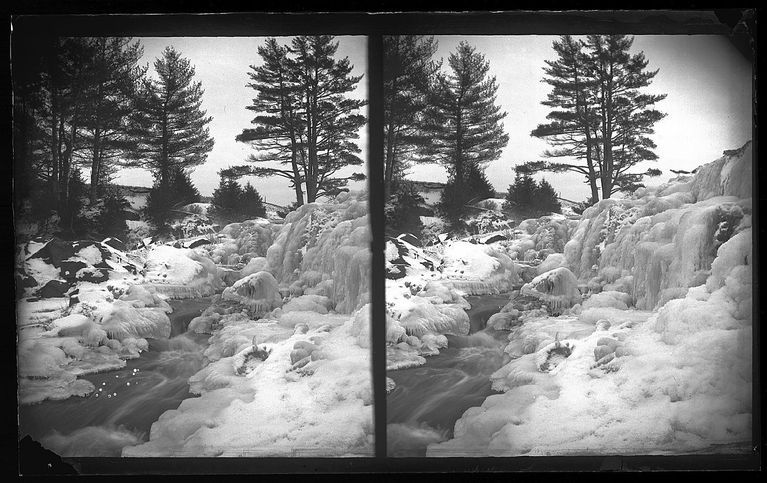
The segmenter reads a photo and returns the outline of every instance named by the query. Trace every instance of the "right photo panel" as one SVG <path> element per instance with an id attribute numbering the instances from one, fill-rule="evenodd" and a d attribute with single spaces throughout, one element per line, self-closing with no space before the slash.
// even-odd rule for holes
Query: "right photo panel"
<path id="1" fill-rule="evenodd" d="M 387 454 L 393 457 L 596 455 L 666 455 L 751 452 L 752 435 L 752 236 L 752 61 L 722 35 L 559 35 L 475 36 L 384 36 L 384 138 L 387 406 Z"/>

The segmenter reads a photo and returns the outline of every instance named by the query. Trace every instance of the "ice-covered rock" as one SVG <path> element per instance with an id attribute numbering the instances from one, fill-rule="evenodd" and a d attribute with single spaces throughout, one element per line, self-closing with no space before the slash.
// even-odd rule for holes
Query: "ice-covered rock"
<path id="1" fill-rule="evenodd" d="M 225 289 L 222 295 L 222 300 L 233 301 L 247 308 L 250 315 L 257 318 L 278 307 L 282 306 L 282 298 L 278 287 L 277 282 L 272 274 L 268 272 L 263 271 L 252 274 L 235 282 L 232 286 Z"/>
<path id="2" fill-rule="evenodd" d="M 565 309 L 569 308 L 581 301 L 581 294 L 578 287 L 578 282 L 574 274 L 568 269 L 564 267 L 560 267 L 544 273 L 536 277 L 529 283 L 524 285 L 520 292 L 522 295 L 534 297 L 540 300 L 548 306 L 554 312 L 560 313 Z"/>
<path id="3" fill-rule="evenodd" d="M 147 254 L 144 268 L 146 283 L 152 284 L 156 291 L 170 298 L 188 298 L 208 296 L 217 292 L 223 286 L 218 269 L 212 260 L 200 252 L 204 247 L 196 250 L 179 248 L 166 245 L 154 246 Z"/>

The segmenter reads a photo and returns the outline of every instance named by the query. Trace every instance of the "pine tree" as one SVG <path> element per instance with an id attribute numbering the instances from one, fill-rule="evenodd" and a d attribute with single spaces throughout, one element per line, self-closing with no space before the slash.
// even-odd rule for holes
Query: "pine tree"
<path id="1" fill-rule="evenodd" d="M 172 47 L 166 47 L 161 56 L 153 63 L 158 79 L 147 79 L 142 83 L 138 106 L 141 115 L 134 127 L 136 131 L 145 133 L 142 145 L 146 166 L 155 173 L 161 186 L 167 186 L 173 167 L 189 168 L 205 162 L 208 153 L 212 150 L 214 142 L 210 136 L 207 125 L 211 120 L 202 108 L 203 89 L 200 82 L 194 82 L 195 68 Z"/>
<path id="2" fill-rule="evenodd" d="M 590 187 L 592 199 L 599 200 L 598 182 L 600 173 L 596 141 L 596 117 L 592 94 L 594 82 L 588 75 L 587 57 L 582 51 L 583 45 L 568 35 L 564 35 L 557 41 L 553 41 L 553 48 L 559 57 L 553 61 L 545 61 L 547 65 L 543 81 L 553 87 L 542 104 L 554 109 L 547 115 L 548 123 L 540 124 L 531 132 L 531 136 L 544 139 L 556 149 L 544 151 L 545 158 L 566 158 L 568 161 L 539 161 L 526 163 L 516 169 L 530 173 L 541 170 L 557 172 L 570 171 L 583 174 Z"/>
<path id="3" fill-rule="evenodd" d="M 307 202 L 314 202 L 318 197 L 337 193 L 345 187 L 349 180 L 360 180 L 366 177 L 360 172 L 344 177 L 333 176 L 340 170 L 348 166 L 362 165 L 363 161 L 356 155 L 361 151 L 354 141 L 359 137 L 358 131 L 366 122 L 365 117 L 357 112 L 368 103 L 364 100 L 348 98 L 363 76 L 351 76 L 353 67 L 348 58 L 336 59 L 335 54 L 338 48 L 338 42 L 334 42 L 331 35 L 300 36 L 293 39 L 288 50 L 294 56 L 302 111 L 301 116 L 305 134 L 306 153 L 304 174 Z"/>
<path id="4" fill-rule="evenodd" d="M 470 164 L 467 169 L 467 173 L 462 184 L 456 183 L 456 178 L 450 178 L 442 192 L 438 208 L 444 214 L 446 218 L 452 222 L 458 221 L 466 213 L 468 205 L 474 202 L 495 196 L 494 190 L 486 175 L 482 169 L 476 165 Z"/>
<path id="5" fill-rule="evenodd" d="M 250 182 L 247 182 L 243 190 L 241 208 L 242 206 L 242 213 L 249 218 L 256 217 L 266 217 L 266 210 L 261 197 L 257 190 L 252 186 Z"/>
<path id="6" fill-rule="evenodd" d="M 192 182 L 188 173 L 183 169 L 179 167 L 174 167 L 171 172 L 171 179 L 169 187 L 172 198 L 171 202 L 172 206 L 179 206 L 200 202 L 200 193 Z"/>
<path id="7" fill-rule="evenodd" d="M 536 182 L 529 174 L 522 172 L 517 172 L 514 183 L 509 186 L 505 199 L 504 205 L 504 209 L 512 211 L 525 211 L 534 197 L 537 186 Z"/>
<path id="8" fill-rule="evenodd" d="M 462 192 L 472 167 L 476 169 L 483 169 L 484 165 L 500 157 L 501 152 L 508 142 L 508 136 L 505 132 L 501 121 L 506 115 L 495 102 L 498 88 L 495 77 L 488 76 L 489 64 L 484 57 L 466 42 L 461 42 L 456 52 L 449 56 L 448 62 L 451 72 L 447 75 L 438 75 L 436 86 L 430 101 L 430 106 L 426 112 L 426 123 L 428 132 L 433 133 L 433 146 L 435 158 L 446 167 L 458 193 Z"/>
<path id="9" fill-rule="evenodd" d="M 654 124 L 666 115 L 650 107 L 667 96 L 642 94 L 639 89 L 649 86 L 658 71 L 645 71 L 648 61 L 642 52 L 633 55 L 629 53 L 634 38 L 623 35 L 590 35 L 584 43 L 564 35 L 552 45 L 559 58 L 547 62 L 544 81 L 553 87 L 543 104 L 554 108 L 547 117 L 549 123 L 539 125 L 530 135 L 545 139 L 556 149 L 545 152 L 543 156 L 567 158 L 563 162 L 537 161 L 524 163 L 517 169 L 531 174 L 540 170 L 577 172 L 584 175 L 591 188 L 590 200 L 598 201 L 600 187 L 604 199 L 619 191 L 630 192 L 641 186 L 643 176 L 657 176 L 661 171 L 652 169 L 637 173 L 629 170 L 642 162 L 658 159 L 653 150 L 656 146 L 650 138 Z"/>
<path id="10" fill-rule="evenodd" d="M 136 103 L 137 89 L 146 72 L 147 68 L 138 67 L 138 62 L 144 52 L 138 41 L 133 44 L 130 38 L 122 37 L 87 39 L 93 52 L 89 67 L 87 87 L 88 93 L 83 136 L 87 142 L 90 153 L 90 191 L 89 196 L 92 204 L 96 201 L 99 186 L 108 183 L 111 176 L 119 167 L 131 166 L 138 156 L 138 141 L 130 126 Z"/>
<path id="11" fill-rule="evenodd" d="M 665 98 L 666 94 L 654 95 L 641 93 L 639 89 L 649 86 L 659 70 L 645 71 L 649 62 L 642 51 L 632 56 L 629 52 L 634 39 L 625 35 L 589 35 L 585 45 L 590 49 L 588 63 L 594 83 L 594 97 L 597 101 L 596 113 L 599 118 L 599 137 L 601 152 L 603 157 L 600 178 L 603 199 L 619 191 L 629 191 L 639 187 L 642 174 L 630 174 L 629 169 L 644 161 L 650 161 L 658 159 L 652 150 L 657 146 L 648 136 L 653 133 L 653 125 L 666 115 L 650 107 Z M 645 175 L 654 175 L 658 170 L 648 170 Z"/>
<path id="12" fill-rule="evenodd" d="M 264 46 L 258 46 L 258 53 L 264 63 L 258 66 L 251 65 L 249 75 L 251 82 L 247 85 L 256 91 L 256 97 L 247 109 L 258 113 L 252 122 L 257 127 L 243 130 L 236 138 L 237 141 L 251 143 L 257 148 L 257 155 L 250 155 L 249 162 L 276 162 L 285 167 L 251 167 L 243 172 L 259 176 L 278 176 L 288 179 L 291 187 L 295 190 L 296 200 L 299 206 L 304 203 L 303 178 L 299 164 L 302 160 L 302 142 L 304 135 L 304 127 L 300 120 L 300 102 L 298 87 L 297 69 L 288 55 L 288 49 L 278 44 L 275 38 L 268 38 Z"/>
<path id="13" fill-rule="evenodd" d="M 437 49 L 437 42 L 433 37 L 417 36 L 383 36 L 383 90 L 385 138 L 384 176 L 385 192 L 390 194 L 395 178 L 401 176 L 412 159 L 420 159 L 431 154 L 431 136 L 423 122 L 423 115 L 427 105 L 429 93 L 441 64 L 433 61 L 432 57 Z"/>
<path id="14" fill-rule="evenodd" d="M 221 175 L 218 188 L 214 191 L 211 204 L 215 214 L 227 218 L 231 217 L 240 212 L 243 195 L 243 190 L 234 178 Z"/>
<path id="15" fill-rule="evenodd" d="M 552 185 L 544 178 L 538 184 L 533 196 L 532 205 L 537 211 L 545 213 L 561 213 L 561 204 L 558 197 L 558 193 L 554 189 Z"/>
<path id="16" fill-rule="evenodd" d="M 343 177 L 336 174 L 345 167 L 364 164 L 357 154 L 361 151 L 355 141 L 359 136 L 358 131 L 366 122 L 365 117 L 357 112 L 368 102 L 348 97 L 363 76 L 351 76 L 353 68 L 348 58 L 335 59 L 338 44 L 331 36 L 296 36 L 288 47 L 279 47 L 272 38 L 259 52 L 265 63 L 251 73 L 252 85 L 260 93 L 249 108 L 259 113 L 253 121 L 257 128 L 244 130 L 236 139 L 240 141 L 252 143 L 262 150 L 248 160 L 255 163 L 270 162 L 290 167 L 235 166 L 223 171 L 224 176 L 239 177 L 246 175 L 265 176 L 281 176 L 289 179 L 296 192 L 297 203 L 310 202 L 315 202 L 320 196 L 332 195 L 344 190 L 349 181 L 366 179 L 363 173 L 353 173 Z"/>
<path id="17" fill-rule="evenodd" d="M 534 180 L 529 174 L 517 171 L 514 183 L 509 186 L 506 196 L 503 208 L 505 210 L 523 217 L 540 215 L 554 212 L 555 213 L 561 212 L 561 206 L 556 192 L 549 182 L 544 179 L 539 183 Z"/>
<path id="18" fill-rule="evenodd" d="M 157 176 L 147 199 L 146 212 L 151 219 L 160 224 L 165 223 L 171 215 L 173 211 L 187 204 L 199 202 L 200 198 L 199 192 L 192 183 L 187 172 L 182 168 L 178 166 L 173 166 L 170 170 L 168 178 L 164 181 Z"/>

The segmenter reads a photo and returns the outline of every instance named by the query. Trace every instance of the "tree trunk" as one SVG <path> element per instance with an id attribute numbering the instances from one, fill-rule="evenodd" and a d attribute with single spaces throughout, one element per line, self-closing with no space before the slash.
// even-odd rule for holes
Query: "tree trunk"
<path id="1" fill-rule="evenodd" d="M 97 196 L 97 192 L 100 174 L 100 136 L 101 134 L 100 129 L 96 128 L 94 132 L 93 151 L 90 180 L 90 191 L 89 196 L 91 204 L 95 203 Z"/>
<path id="2" fill-rule="evenodd" d="M 385 176 L 384 180 L 385 198 L 389 196 L 393 178 L 394 166 L 394 137 L 395 137 L 393 121 L 391 121 L 388 127 L 385 166 Z"/>
<path id="3" fill-rule="evenodd" d="M 51 127 L 52 131 L 51 142 L 52 174 L 50 179 L 51 183 L 51 195 L 56 203 L 58 203 L 60 198 L 59 171 L 60 160 L 59 159 L 59 123 L 58 102 L 56 88 L 52 86 L 51 117 Z"/>
<path id="4" fill-rule="evenodd" d="M 302 187 L 300 172 L 298 167 L 296 150 L 295 145 L 296 143 L 294 138 L 292 138 L 291 141 L 293 145 L 292 149 L 291 158 L 291 164 L 293 173 L 293 177 L 295 188 L 297 206 L 302 206 L 304 203 L 304 195 Z"/>

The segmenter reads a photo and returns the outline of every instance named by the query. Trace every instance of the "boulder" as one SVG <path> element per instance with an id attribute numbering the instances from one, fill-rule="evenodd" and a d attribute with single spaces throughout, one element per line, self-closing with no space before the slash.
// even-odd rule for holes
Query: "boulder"
<path id="1" fill-rule="evenodd" d="M 85 262 L 76 260 L 64 260 L 60 262 L 60 274 L 63 278 L 69 282 L 74 282 L 77 278 L 77 272 L 82 269 L 88 267 L 88 266 Z"/>
<path id="2" fill-rule="evenodd" d="M 401 235 L 397 238 L 402 241 L 416 247 L 421 247 L 422 245 L 421 241 L 416 237 L 410 233 L 406 233 Z"/>
<path id="3" fill-rule="evenodd" d="M 193 241 L 187 245 L 187 248 L 196 248 L 200 246 L 206 245 L 211 243 L 208 239 L 202 238 Z"/>
<path id="4" fill-rule="evenodd" d="M 68 259 L 73 256 L 76 251 L 71 242 L 67 242 L 55 237 L 49 241 L 39 250 L 30 256 L 29 259 L 39 258 L 55 267 L 60 267 L 62 261 Z"/>
<path id="5" fill-rule="evenodd" d="M 484 244 L 490 244 L 509 239 L 505 236 L 500 234 L 496 234 L 496 235 L 491 236 L 488 238 L 484 239 Z"/>
<path id="6" fill-rule="evenodd" d="M 43 286 L 37 293 L 38 296 L 44 298 L 56 298 L 63 297 L 70 288 L 70 284 L 64 281 L 58 280 L 51 280 Z"/>
<path id="7" fill-rule="evenodd" d="M 110 237 L 103 240 L 102 243 L 120 251 L 125 251 L 126 249 L 125 243 L 116 238 Z"/>

